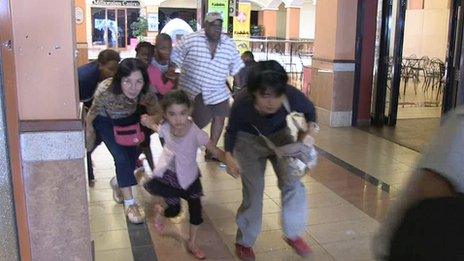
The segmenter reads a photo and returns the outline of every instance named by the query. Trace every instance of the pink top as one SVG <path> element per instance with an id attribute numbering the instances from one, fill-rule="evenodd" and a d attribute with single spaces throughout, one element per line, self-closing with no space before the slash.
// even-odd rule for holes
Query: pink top
<path id="1" fill-rule="evenodd" d="M 158 131 L 160 137 L 164 138 L 165 144 L 158 162 L 155 168 L 155 176 L 161 177 L 167 169 L 169 169 L 174 159 L 175 170 L 179 184 L 182 188 L 186 189 L 198 178 L 199 174 L 197 162 L 197 149 L 204 146 L 210 141 L 207 133 L 199 128 L 191 121 L 191 126 L 186 135 L 182 137 L 176 137 L 170 133 L 170 126 L 168 123 L 164 123 L 160 128 L 159 133 Z"/>
<path id="2" fill-rule="evenodd" d="M 154 65 L 150 64 L 147 69 L 147 71 L 150 83 L 155 89 L 159 94 L 164 95 L 168 92 L 173 89 L 174 83 L 170 80 L 169 80 L 165 83 L 163 82 L 162 75 L 161 71 L 156 67 Z"/>

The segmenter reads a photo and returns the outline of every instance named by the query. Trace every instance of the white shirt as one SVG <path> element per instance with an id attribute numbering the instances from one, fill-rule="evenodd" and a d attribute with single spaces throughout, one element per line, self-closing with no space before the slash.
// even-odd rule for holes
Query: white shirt
<path id="1" fill-rule="evenodd" d="M 214 58 L 212 58 L 209 43 L 204 30 L 200 30 L 185 37 L 174 49 L 172 55 L 172 61 L 181 68 L 181 73 L 179 77 L 179 87 L 187 92 L 192 99 L 201 93 L 202 95 L 204 104 L 209 105 L 214 105 L 220 103 L 229 99 L 230 93 L 226 84 L 227 77 L 233 75 L 237 74 L 244 65 L 234 42 L 227 36 L 223 34 L 219 42 Z"/>

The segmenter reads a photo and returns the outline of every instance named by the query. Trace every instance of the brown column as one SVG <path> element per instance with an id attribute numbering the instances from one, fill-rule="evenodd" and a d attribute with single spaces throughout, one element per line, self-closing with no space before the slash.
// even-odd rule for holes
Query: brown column
<path id="1" fill-rule="evenodd" d="M 315 50 L 312 65 L 312 75 L 311 98 L 314 102 L 317 108 L 320 121 L 331 126 L 351 126 L 354 74 L 355 41 L 356 33 L 357 0 L 325 0 L 317 2 L 316 17 Z"/>
<path id="2" fill-rule="evenodd" d="M 75 14 L 76 18 L 75 22 L 76 26 L 76 41 L 78 53 L 77 62 L 78 67 L 87 63 L 88 63 L 88 52 L 87 31 L 86 16 L 87 14 L 86 9 L 87 9 L 85 0 L 75 0 Z"/>
<path id="3" fill-rule="evenodd" d="M 7 69 L 5 75 L 8 80 L 8 93 L 6 98 L 7 114 L 11 112 L 16 114 L 8 119 L 8 134 L 13 137 L 13 145 L 9 151 L 12 162 L 15 202 L 22 260 L 63 260 L 63 257 L 70 260 L 91 260 L 90 233 L 86 189 L 86 177 L 84 169 L 84 147 L 82 123 L 79 119 L 78 96 L 75 61 L 76 37 L 74 15 L 75 10 L 73 1 L 51 0 L 34 1 L 22 0 L 10 1 L 13 48 L 11 55 L 6 61 Z"/>
<path id="4" fill-rule="evenodd" d="M 260 12 L 262 19 L 262 24 L 264 27 L 264 36 L 269 37 L 276 37 L 277 35 L 277 10 L 262 10 Z"/>
<path id="5" fill-rule="evenodd" d="M 286 8 L 286 39 L 294 39 L 299 38 L 299 33 L 300 27 L 299 29 L 300 23 L 300 8 L 291 7 L 287 7 L 289 8 Z"/>

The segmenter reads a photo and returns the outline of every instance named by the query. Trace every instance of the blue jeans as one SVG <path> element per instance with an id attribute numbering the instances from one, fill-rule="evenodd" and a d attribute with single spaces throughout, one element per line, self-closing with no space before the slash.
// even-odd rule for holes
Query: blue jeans
<path id="1" fill-rule="evenodd" d="M 261 230 L 265 171 L 267 160 L 270 159 L 278 179 L 278 186 L 281 191 L 282 203 L 282 218 L 283 230 L 286 237 L 293 239 L 302 235 L 305 231 L 308 211 L 306 190 L 304 186 L 298 178 L 289 176 L 284 166 L 276 156 L 272 150 L 268 148 L 261 137 L 243 132 L 239 132 L 235 144 L 234 155 L 241 169 L 242 191 L 243 196 L 242 203 L 238 210 L 236 220 L 238 228 L 236 239 L 236 243 L 249 247 L 253 246 Z M 278 146 L 291 143 L 291 137 L 287 129 L 285 129 L 267 137 Z"/>
<path id="2" fill-rule="evenodd" d="M 136 167 L 136 163 L 139 154 L 136 146 L 128 147 L 120 145 L 116 143 L 113 131 L 113 126 L 110 119 L 106 117 L 101 116 L 97 116 L 93 123 L 96 132 L 100 137 L 103 141 L 112 155 L 115 163 L 116 171 L 116 175 L 119 187 L 123 188 L 133 186 L 137 184 L 137 182 L 134 175 L 134 171 Z"/>

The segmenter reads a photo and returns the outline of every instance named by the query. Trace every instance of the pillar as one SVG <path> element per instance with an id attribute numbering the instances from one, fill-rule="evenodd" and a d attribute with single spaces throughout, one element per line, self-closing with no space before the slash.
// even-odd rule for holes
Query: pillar
<path id="1" fill-rule="evenodd" d="M 88 63 L 88 53 L 87 30 L 87 20 L 86 22 L 87 11 L 86 0 L 75 0 L 75 9 L 76 43 L 76 47 L 78 52 L 77 61 L 77 67 Z"/>
<path id="2" fill-rule="evenodd" d="M 286 10 L 286 39 L 295 39 L 299 38 L 299 34 L 300 30 L 299 28 L 300 24 L 300 8 L 298 7 L 287 7 Z"/>
<path id="3" fill-rule="evenodd" d="M 277 10 L 263 10 L 259 12 L 261 20 L 260 21 L 260 25 L 263 25 L 264 29 L 264 36 L 267 37 L 276 37 L 277 35 Z"/>
<path id="4" fill-rule="evenodd" d="M 10 20 L 13 44 L 10 54 L 12 58 L 5 59 L 4 70 L 8 92 L 5 96 L 7 114 L 11 115 L 7 122 L 9 139 L 13 138 L 9 148 L 9 156 L 11 160 L 17 224 L 18 228 L 21 253 L 21 260 L 63 260 L 63 256 L 70 260 L 91 260 L 91 244 L 84 163 L 84 135 L 82 123 L 79 119 L 78 94 L 75 60 L 76 42 L 74 1 L 50 0 L 34 1 L 16 0 L 10 2 L 11 16 Z"/>
<path id="5" fill-rule="evenodd" d="M 315 104 L 320 122 L 333 126 L 351 126 L 352 108 L 355 63 L 355 45 L 356 29 L 357 7 L 357 0 L 325 0 L 317 2 L 316 11 L 315 49 L 312 64 L 312 83 L 310 96 Z"/>
<path id="6" fill-rule="evenodd" d="M 158 14 L 159 10 L 159 6 L 157 5 L 147 5 L 145 8 L 147 16 L 148 18 L 149 14 Z M 155 32 L 153 31 L 148 31 L 147 34 L 147 36 L 145 40 L 154 44 L 157 36 L 159 32 L 160 31 Z M 159 31 L 160 29 L 162 28 L 158 28 Z"/>
<path id="7" fill-rule="evenodd" d="M 357 106 L 354 106 L 356 111 L 356 125 L 366 125 L 370 124 L 371 112 L 371 103 L 373 83 L 373 71 L 375 59 L 375 46 L 376 32 L 377 8 L 378 0 L 372 1 L 364 1 L 363 25 L 362 32 L 360 62 L 359 96 Z"/>

